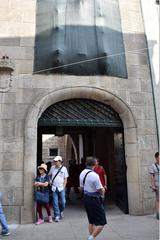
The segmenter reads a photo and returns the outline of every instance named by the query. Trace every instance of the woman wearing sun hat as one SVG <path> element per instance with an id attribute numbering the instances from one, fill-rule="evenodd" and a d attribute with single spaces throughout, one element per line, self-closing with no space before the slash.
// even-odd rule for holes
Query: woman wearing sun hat
<path id="1" fill-rule="evenodd" d="M 34 185 L 37 189 L 37 190 L 47 194 L 49 190 L 48 187 L 49 182 L 49 178 L 47 174 L 47 165 L 43 163 L 39 166 L 38 167 L 39 174 L 36 178 L 34 184 Z M 48 222 L 51 223 L 52 223 L 52 219 L 51 212 L 50 208 L 49 203 L 42 204 L 39 202 L 37 202 L 37 206 L 38 220 L 36 223 L 36 225 L 38 225 L 44 223 L 44 221 L 42 213 L 42 207 L 44 206 L 47 212 L 48 216 Z"/>

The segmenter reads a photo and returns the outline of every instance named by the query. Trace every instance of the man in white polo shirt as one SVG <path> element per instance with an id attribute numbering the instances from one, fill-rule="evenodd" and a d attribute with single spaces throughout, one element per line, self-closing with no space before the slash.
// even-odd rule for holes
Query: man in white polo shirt
<path id="1" fill-rule="evenodd" d="M 89 228 L 90 237 L 89 235 L 88 240 L 92 240 L 96 238 L 96 237 L 102 230 L 105 224 L 107 223 L 103 204 L 103 200 L 102 196 L 104 195 L 105 191 L 105 190 L 102 185 L 99 177 L 97 173 L 93 172 L 96 165 L 97 160 L 93 157 L 87 157 L 86 162 L 87 167 L 81 172 L 80 177 L 80 187 L 83 188 L 84 192 L 84 202 L 87 215 L 89 223 L 88 230 Z"/>
<path id="2" fill-rule="evenodd" d="M 53 193 L 53 207 L 55 222 L 59 222 L 60 218 L 64 217 L 63 216 L 63 213 L 65 206 L 66 201 L 65 196 L 65 188 L 67 183 L 68 173 L 66 167 L 62 165 L 62 157 L 60 156 L 56 156 L 54 159 L 54 164 L 51 168 L 49 172 L 49 174 L 51 177 L 51 185 Z"/>

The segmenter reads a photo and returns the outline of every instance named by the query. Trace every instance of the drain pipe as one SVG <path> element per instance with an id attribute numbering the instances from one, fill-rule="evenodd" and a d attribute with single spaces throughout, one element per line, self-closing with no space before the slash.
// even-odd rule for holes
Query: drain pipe
<path id="1" fill-rule="evenodd" d="M 158 151 L 160 148 L 159 143 L 160 139 L 158 138 L 160 138 L 159 133 L 158 118 L 157 110 L 156 105 L 155 96 L 154 87 L 152 74 L 151 69 L 150 63 L 151 65 L 150 60 L 149 58 L 149 66 L 151 78 L 151 82 L 153 97 L 153 102 L 155 115 L 155 119 L 156 127 L 157 137 L 158 147 Z M 147 55 L 149 55 L 148 52 Z M 148 42 L 147 45 L 148 47 Z"/>
<path id="2" fill-rule="evenodd" d="M 153 77 L 151 67 L 151 62 L 149 54 L 149 50 L 148 49 L 147 54 L 149 63 L 149 67 L 151 82 L 152 93 L 153 99 L 154 110 L 155 116 L 156 132 L 157 136 L 158 150 L 160 149 L 159 143 L 160 141 L 159 136 L 160 138 L 159 133 L 158 117 L 158 115 L 156 106 L 155 93 L 154 88 Z M 146 35 L 146 29 L 144 15 L 143 16 L 142 0 L 140 2 L 142 15 L 143 19 L 145 33 L 145 37 L 147 48 L 149 49 L 147 36 Z"/>

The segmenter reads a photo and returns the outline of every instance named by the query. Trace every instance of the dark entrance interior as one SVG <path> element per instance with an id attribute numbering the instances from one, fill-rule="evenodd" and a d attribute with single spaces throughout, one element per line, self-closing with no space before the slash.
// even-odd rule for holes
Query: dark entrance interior
<path id="1" fill-rule="evenodd" d="M 84 160 L 88 156 L 95 156 L 99 158 L 101 164 L 105 169 L 107 174 L 108 190 L 107 195 L 108 201 L 116 204 L 124 213 L 128 213 L 128 205 L 127 186 L 126 173 L 127 169 L 125 161 L 123 132 L 123 125 L 117 113 L 111 108 L 96 101 L 83 99 L 68 100 L 55 105 L 50 106 L 44 113 L 39 120 L 38 129 L 38 139 L 37 146 L 38 144 L 37 157 L 37 166 L 42 162 L 42 134 L 53 134 L 56 136 L 61 137 L 67 134 L 72 140 L 77 151 L 78 158 L 77 159 L 78 163 L 81 163 L 80 155 L 79 136 L 81 136 L 82 142 L 83 156 Z M 82 103 L 83 108 L 80 107 Z"/>

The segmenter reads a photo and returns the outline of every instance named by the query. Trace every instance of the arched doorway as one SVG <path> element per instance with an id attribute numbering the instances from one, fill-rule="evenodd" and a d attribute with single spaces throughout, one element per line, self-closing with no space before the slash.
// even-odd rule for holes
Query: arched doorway
<path id="1" fill-rule="evenodd" d="M 54 143 L 55 138 L 59 137 L 57 141 L 63 138 L 66 134 L 71 138 L 76 147 L 76 151 L 78 154 L 77 165 L 81 164 L 82 159 L 86 159 L 87 156 L 97 156 L 107 173 L 108 183 L 108 192 L 107 194 L 112 202 L 116 203 L 124 213 L 128 213 L 128 201 L 127 186 L 126 171 L 127 169 L 125 159 L 124 147 L 123 124 L 117 112 L 108 105 L 91 99 L 82 98 L 80 99 L 71 99 L 58 102 L 48 107 L 42 114 L 38 121 L 38 138 L 37 161 L 37 165 L 40 165 L 42 161 L 42 143 L 41 139 L 43 134 L 54 134 L 56 137 L 52 139 L 51 143 Z M 73 159 L 66 159 L 67 154 L 64 154 L 66 150 L 64 145 L 63 147 L 60 140 L 59 143 L 58 152 L 62 152 L 64 155 L 65 166 L 66 164 L 68 168 L 69 161 L 75 160 L 75 156 Z"/>
<path id="2" fill-rule="evenodd" d="M 31 107 L 26 118 L 25 129 L 24 154 L 24 204 L 21 210 L 21 223 L 32 222 L 34 218 L 33 209 L 33 192 L 33 178 L 35 175 L 36 170 L 37 148 L 37 134 L 38 120 L 41 116 L 44 111 L 50 106 L 58 102 L 69 99 L 78 98 L 84 98 L 96 100 L 103 103 L 111 106 L 119 115 L 123 123 L 124 133 L 125 156 L 127 167 L 127 188 L 128 192 L 129 214 L 142 214 L 143 210 L 142 203 L 143 205 L 142 197 L 142 193 L 139 169 L 140 162 L 139 161 L 139 153 L 137 143 L 137 129 L 134 117 L 131 110 L 126 103 L 116 96 L 106 90 L 94 87 L 80 86 L 76 86 L 71 88 L 63 88 L 55 90 L 39 98 Z M 136 169 L 133 176 L 132 170 L 133 164 Z"/>

